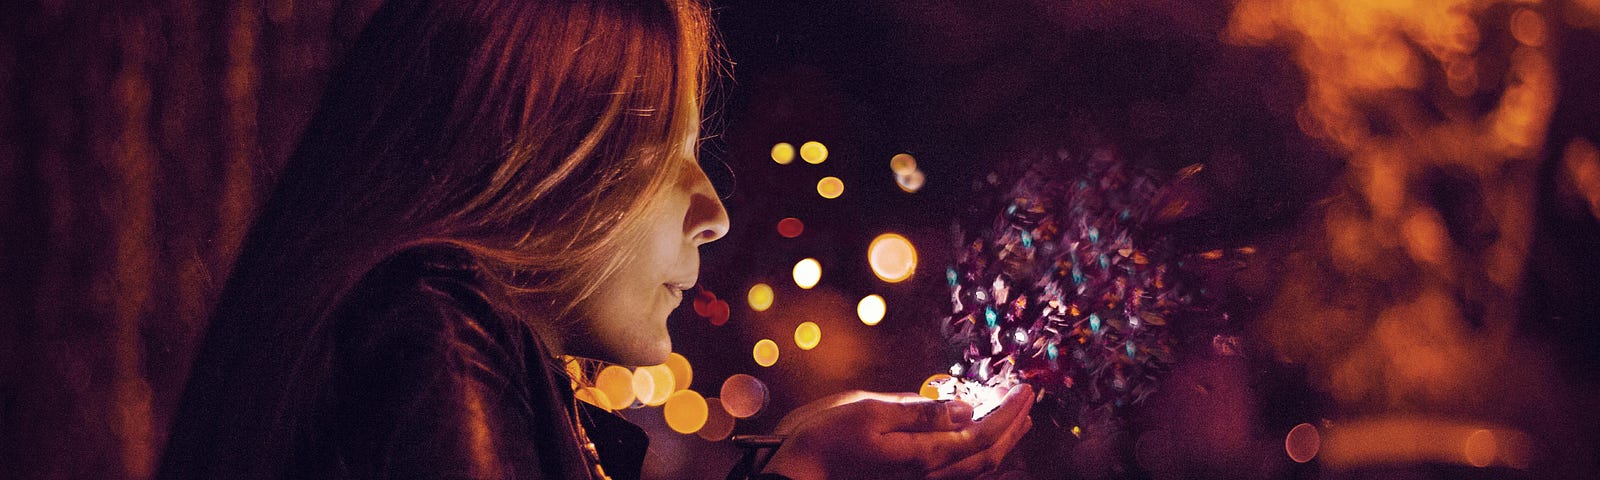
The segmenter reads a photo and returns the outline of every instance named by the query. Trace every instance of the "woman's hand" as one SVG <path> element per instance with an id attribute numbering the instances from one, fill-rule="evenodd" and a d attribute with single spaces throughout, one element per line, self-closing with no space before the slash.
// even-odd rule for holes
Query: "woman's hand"
<path id="1" fill-rule="evenodd" d="M 980 421 L 972 421 L 972 407 L 959 401 L 939 402 L 909 394 L 901 395 L 856 392 L 825 398 L 797 409 L 780 423 L 777 433 L 787 433 L 788 437 L 765 469 L 798 480 L 868 478 L 971 478 L 994 469 L 1033 423 L 1026 413 L 1033 403 L 1033 390 L 1027 385 L 1012 388 L 999 407 Z"/>

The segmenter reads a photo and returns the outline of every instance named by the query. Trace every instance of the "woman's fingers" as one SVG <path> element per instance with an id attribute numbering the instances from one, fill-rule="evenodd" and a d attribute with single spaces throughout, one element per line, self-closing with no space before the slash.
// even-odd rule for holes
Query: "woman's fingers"
<path id="1" fill-rule="evenodd" d="M 1033 422 L 1029 416 L 1023 415 L 1013 421 L 1009 427 L 996 442 L 989 447 L 977 453 L 948 466 L 943 467 L 929 474 L 928 478 L 940 480 L 944 479 L 971 478 L 983 473 L 995 470 L 1015 445 L 1031 428 Z"/>
<path id="2" fill-rule="evenodd" d="M 1025 413 L 1033 403 L 1033 392 L 1031 386 L 1021 385 L 1009 392 L 1002 404 L 981 421 L 970 423 L 953 431 L 903 431 L 891 432 L 884 435 L 885 447 L 893 456 L 912 459 L 927 471 L 939 470 L 981 452 L 998 443 L 1020 418 L 1026 418 Z"/>
<path id="3" fill-rule="evenodd" d="M 864 414 L 879 422 L 877 432 L 949 432 L 954 431 L 971 422 L 972 407 L 963 402 L 955 401 L 944 402 L 917 397 L 902 399 L 898 401 L 883 401 L 863 402 L 863 406 L 871 409 Z"/>

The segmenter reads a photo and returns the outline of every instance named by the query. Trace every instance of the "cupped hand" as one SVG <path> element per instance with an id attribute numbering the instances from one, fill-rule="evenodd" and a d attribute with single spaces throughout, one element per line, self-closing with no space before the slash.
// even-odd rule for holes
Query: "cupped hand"
<path id="1" fill-rule="evenodd" d="M 764 470 L 799 480 L 869 478 L 926 478 L 941 479 L 970 478 L 994 470 L 1033 423 L 1026 413 L 1033 403 L 1033 391 L 1028 385 L 1012 388 L 999 407 L 980 421 L 972 421 L 972 407 L 959 401 L 941 402 L 910 394 L 884 394 L 856 392 L 825 398 L 796 410 L 781 422 L 777 432 L 789 435 Z"/>

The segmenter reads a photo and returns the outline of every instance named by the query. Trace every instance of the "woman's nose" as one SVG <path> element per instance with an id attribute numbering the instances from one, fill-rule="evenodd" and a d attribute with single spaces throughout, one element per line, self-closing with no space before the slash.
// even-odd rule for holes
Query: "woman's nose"
<path id="1" fill-rule="evenodd" d="M 684 220 L 684 232 L 690 242 L 696 247 L 719 239 L 727 233 L 730 221 L 726 211 L 715 190 L 704 172 L 697 167 L 692 174 L 689 207 Z"/>

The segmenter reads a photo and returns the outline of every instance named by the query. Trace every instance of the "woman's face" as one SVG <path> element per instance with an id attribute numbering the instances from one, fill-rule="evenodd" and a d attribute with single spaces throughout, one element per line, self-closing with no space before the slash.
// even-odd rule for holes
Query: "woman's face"
<path id="1" fill-rule="evenodd" d="M 685 291 L 696 285 L 699 267 L 699 246 L 722 237 L 729 228 L 729 217 L 703 170 L 695 167 L 656 199 L 648 218 L 643 219 L 646 234 L 636 238 L 631 246 L 638 254 L 601 282 L 595 293 L 576 307 L 578 327 L 568 331 L 563 343 L 565 353 L 626 365 L 651 365 L 664 363 L 672 349 L 666 323 L 668 315 L 680 304 Z"/>

